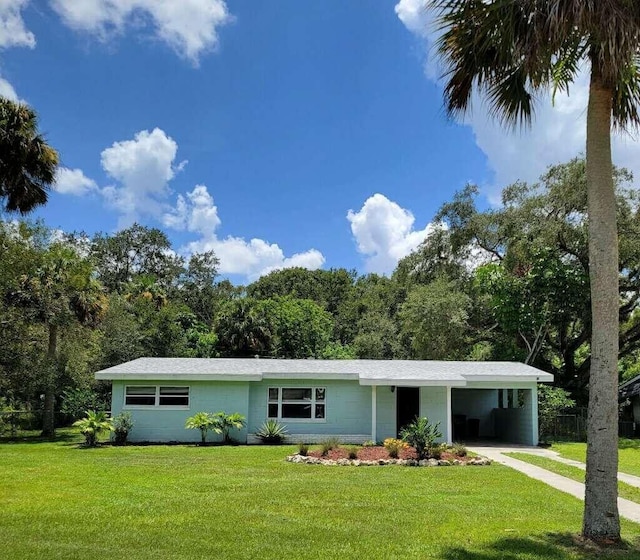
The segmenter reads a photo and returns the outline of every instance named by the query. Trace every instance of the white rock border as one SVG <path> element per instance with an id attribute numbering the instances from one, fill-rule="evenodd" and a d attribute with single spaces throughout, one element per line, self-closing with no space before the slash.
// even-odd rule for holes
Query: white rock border
<path id="1" fill-rule="evenodd" d="M 485 466 L 493 464 L 490 459 L 483 457 L 479 457 L 473 458 L 466 462 L 455 459 L 450 461 L 442 459 L 438 460 L 434 459 L 419 460 L 413 459 L 384 459 L 374 460 L 342 459 L 334 460 L 294 454 L 286 457 L 286 461 L 299 464 L 299 463 L 332 466 L 382 466 L 393 465 L 421 467 L 452 466 Z"/>

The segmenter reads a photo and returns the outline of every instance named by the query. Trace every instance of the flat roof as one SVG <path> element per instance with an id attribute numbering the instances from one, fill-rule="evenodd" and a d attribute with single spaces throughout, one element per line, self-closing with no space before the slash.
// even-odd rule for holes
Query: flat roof
<path id="1" fill-rule="evenodd" d="M 241 358 L 141 358 L 99 371 L 95 375 L 96 379 L 107 380 L 197 380 L 260 381 L 264 379 L 328 379 L 357 380 L 363 385 L 402 385 L 425 386 L 431 385 L 464 386 L 470 381 L 491 381 L 496 382 L 533 381 L 548 382 L 553 381 L 553 375 L 528 365 L 517 362 L 442 361 L 408 360 L 340 360 Z"/>

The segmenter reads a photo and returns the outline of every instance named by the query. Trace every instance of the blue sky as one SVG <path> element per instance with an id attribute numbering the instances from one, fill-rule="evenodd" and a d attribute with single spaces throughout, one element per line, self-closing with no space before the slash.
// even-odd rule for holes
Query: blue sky
<path id="1" fill-rule="evenodd" d="M 203 0 L 0 0 L 0 93 L 27 101 L 39 112 L 42 131 L 60 152 L 63 166 L 48 205 L 35 213 L 53 227 L 87 232 L 112 231 L 136 221 L 165 229 L 180 252 L 214 249 L 221 259 L 222 274 L 243 283 L 280 266 L 339 267 L 387 273 L 428 234 L 429 223 L 438 207 L 469 180 L 482 186 L 485 204 L 497 204 L 499 188 L 516 179 L 534 180 L 547 165 L 575 156 L 584 148 L 585 82 L 553 106 L 544 100 L 532 131 L 506 134 L 486 117 L 479 101 L 464 123 L 448 121 L 443 112 L 437 64 L 429 54 L 433 28 L 420 0 L 293 2 L 246 2 Z M 633 167 L 639 153 L 635 141 L 619 141 L 618 162 Z"/>

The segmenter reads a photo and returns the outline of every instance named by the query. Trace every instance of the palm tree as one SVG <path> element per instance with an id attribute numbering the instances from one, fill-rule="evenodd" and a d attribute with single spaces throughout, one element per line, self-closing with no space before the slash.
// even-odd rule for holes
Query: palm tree
<path id="1" fill-rule="evenodd" d="M 620 537 L 616 476 L 618 459 L 617 406 L 618 310 L 618 250 L 615 201 L 611 153 L 611 129 L 636 127 L 640 122 L 640 1 L 626 0 L 432 0 L 430 7 L 435 10 L 441 35 L 438 41 L 438 50 L 446 69 L 444 94 L 448 113 L 455 115 L 468 109 L 473 89 L 487 95 L 492 114 L 508 125 L 530 124 L 533 113 L 533 94 L 547 90 L 566 91 L 583 68 L 590 67 L 590 86 L 587 113 L 586 151 L 589 225 L 589 267 L 592 315 L 591 364 L 589 388 L 587 469 L 583 536 L 594 540 L 618 541 Z"/>
<path id="2" fill-rule="evenodd" d="M 27 213 L 37 206 L 47 203 L 47 190 L 55 182 L 55 174 L 58 163 L 58 155 L 55 149 L 48 145 L 37 129 L 37 116 L 30 107 L 0 97 L 0 198 L 5 199 L 5 210 L 13 212 Z"/>
<path id="3" fill-rule="evenodd" d="M 101 286 L 93 277 L 93 267 L 89 261 L 78 256 L 71 247 L 59 243 L 55 243 L 45 249 L 40 256 L 37 268 L 21 277 L 18 284 L 8 297 L 8 301 L 13 305 L 22 307 L 28 310 L 32 320 L 45 326 L 48 332 L 48 338 L 46 358 L 46 369 L 43 373 L 44 397 L 43 426 L 42 435 L 46 437 L 55 436 L 55 392 L 64 367 L 59 358 L 58 345 L 62 330 L 74 321 L 82 325 L 95 326 L 101 321 L 108 307 L 108 301 Z"/>
<path id="4" fill-rule="evenodd" d="M 264 352 L 269 346 L 272 337 L 269 322 L 264 314 L 258 307 L 255 300 L 248 298 L 237 300 L 232 300 L 221 313 L 218 322 L 217 332 L 223 346 L 227 348 L 230 356 L 247 357 Z"/>

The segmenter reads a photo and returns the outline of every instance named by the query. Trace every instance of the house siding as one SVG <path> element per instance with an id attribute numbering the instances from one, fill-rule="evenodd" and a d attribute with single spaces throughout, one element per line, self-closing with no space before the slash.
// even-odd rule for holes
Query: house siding
<path id="1" fill-rule="evenodd" d="M 377 414 L 376 431 L 376 440 L 383 441 L 387 438 L 396 438 L 396 393 L 391 391 L 389 386 L 378 386 L 376 392 L 376 409 Z"/>
<path id="2" fill-rule="evenodd" d="M 249 411 L 248 430 L 250 434 L 255 433 L 267 418 L 268 387 L 326 387 L 325 401 L 326 411 L 324 421 L 297 421 L 289 422 L 282 420 L 292 440 L 307 439 L 301 436 L 362 436 L 355 438 L 346 438 L 352 441 L 369 439 L 371 432 L 371 387 L 362 386 L 356 381 L 328 380 L 293 380 L 269 379 L 258 382 L 251 382 L 249 393 Z M 316 441 L 319 437 L 312 437 Z"/>
<path id="3" fill-rule="evenodd" d="M 498 407 L 498 389 L 478 389 L 456 388 L 452 390 L 452 415 L 464 415 L 469 419 L 476 418 L 480 420 L 479 435 L 481 438 L 494 437 L 495 435 L 493 410 Z"/>
<path id="4" fill-rule="evenodd" d="M 124 389 L 126 385 L 154 385 L 173 386 L 188 385 L 190 389 L 190 405 L 188 409 L 139 408 L 127 407 L 133 417 L 134 427 L 129 436 L 131 441 L 140 442 L 199 441 L 199 431 L 184 428 L 186 419 L 198 412 L 238 412 L 247 418 L 247 427 L 232 431 L 232 437 L 239 442 L 256 442 L 255 433 L 267 418 L 268 387 L 326 387 L 326 418 L 322 421 L 283 421 L 292 441 L 298 440 L 317 441 L 333 435 L 345 442 L 360 442 L 372 438 L 372 387 L 361 385 L 355 380 L 289 379 L 266 379 L 262 381 L 125 381 L 113 380 L 112 414 L 117 416 L 124 408 Z M 461 409 L 466 408 L 467 416 L 481 418 L 481 436 L 496 436 L 515 443 L 538 444 L 537 405 L 537 385 L 532 382 L 469 382 L 466 389 L 453 389 L 452 398 L 453 413 L 466 413 Z M 432 424 L 439 423 L 443 441 L 449 440 L 447 410 L 447 386 L 420 387 L 420 416 L 426 416 Z M 378 386 L 376 390 L 376 424 L 375 437 L 379 441 L 396 436 L 396 407 L 397 391 L 392 391 L 390 386 Z M 498 409 L 496 391 L 500 389 L 524 389 L 524 407 L 511 409 Z M 207 441 L 220 441 L 220 435 L 210 434 Z M 460 403 L 459 395 L 464 395 L 464 407 Z M 483 389 L 465 393 L 469 389 Z"/>
<path id="5" fill-rule="evenodd" d="M 112 396 L 112 414 L 116 415 L 125 410 L 130 411 L 135 425 L 129 436 L 129 440 L 135 442 L 163 442 L 178 441 L 183 442 L 200 441 L 200 431 L 184 428 L 186 419 L 198 412 L 214 412 L 239 413 L 248 418 L 249 382 L 173 382 L 145 380 L 146 381 L 113 381 Z M 142 386 L 157 385 L 181 386 L 188 385 L 190 389 L 190 409 L 173 409 L 124 407 L 124 387 L 135 385 Z M 247 442 L 247 427 L 240 430 L 232 430 L 231 437 L 239 442 Z M 220 441 L 222 437 L 217 434 L 209 433 L 206 441 Z"/>
<path id="6" fill-rule="evenodd" d="M 439 423 L 439 429 L 442 435 L 437 441 L 444 442 L 448 440 L 447 419 L 447 387 L 420 387 L 420 416 L 427 417 L 430 423 L 434 425 Z"/>
<path id="7" fill-rule="evenodd" d="M 539 436 L 538 429 L 537 386 L 536 382 L 510 382 L 506 383 L 484 382 L 469 382 L 466 388 L 489 388 L 515 390 L 513 389 L 523 390 L 524 406 L 520 408 L 498 408 L 497 404 L 492 413 L 495 436 L 501 440 L 513 443 L 528 445 L 537 445 Z"/>

